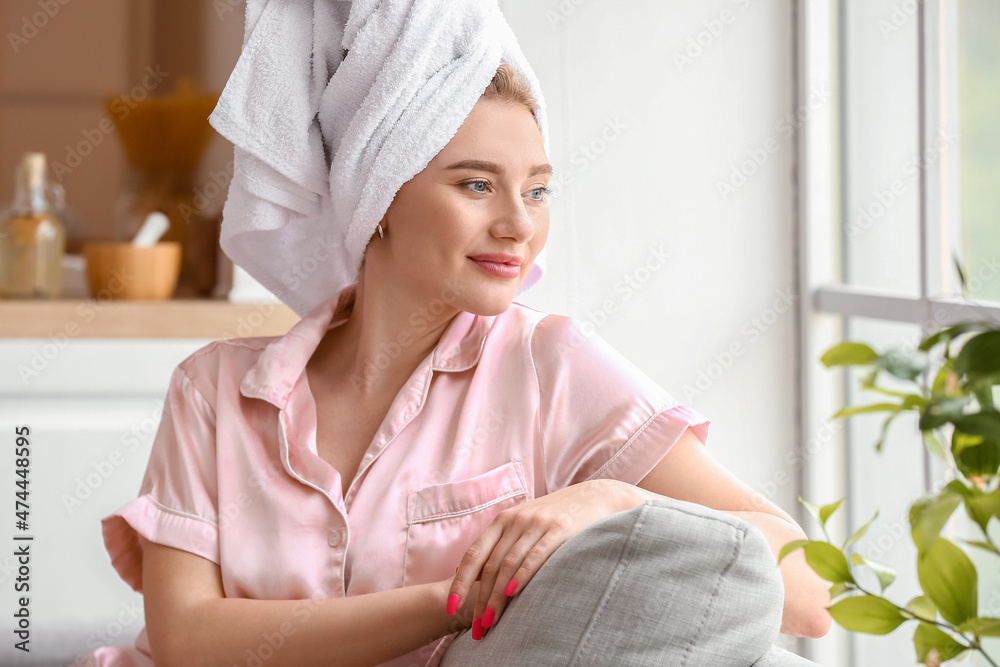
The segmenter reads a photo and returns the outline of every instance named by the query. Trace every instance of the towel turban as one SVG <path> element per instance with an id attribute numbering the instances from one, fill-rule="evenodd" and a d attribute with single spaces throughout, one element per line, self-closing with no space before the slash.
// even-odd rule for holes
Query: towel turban
<path id="1" fill-rule="evenodd" d="M 301 316 L 356 281 L 364 250 L 400 187 L 421 171 L 457 132 L 504 61 L 526 78 L 538 105 L 535 116 L 547 156 L 549 147 L 545 102 L 537 79 L 494 0 L 247 0 L 243 51 L 209 119 L 214 128 L 234 144 L 234 171 L 223 213 L 221 246 L 230 258 Z M 544 248 L 517 291 L 518 295 L 538 281 L 544 269 Z"/>

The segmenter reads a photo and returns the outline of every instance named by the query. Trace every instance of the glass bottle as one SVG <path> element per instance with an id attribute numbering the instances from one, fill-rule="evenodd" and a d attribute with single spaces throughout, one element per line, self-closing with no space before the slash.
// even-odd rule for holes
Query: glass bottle
<path id="1" fill-rule="evenodd" d="M 47 160 L 44 153 L 30 152 L 23 155 L 16 171 L 16 192 L 13 205 L 0 219 L 0 298 L 11 299 L 58 298 L 62 291 L 62 257 L 65 250 L 65 232 L 62 224 L 53 212 L 47 173 Z"/>

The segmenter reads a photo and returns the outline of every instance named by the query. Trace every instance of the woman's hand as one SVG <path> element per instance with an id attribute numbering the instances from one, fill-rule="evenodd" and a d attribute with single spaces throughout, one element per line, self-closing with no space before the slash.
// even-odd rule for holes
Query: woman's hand
<path id="1" fill-rule="evenodd" d="M 567 540 L 594 522 L 624 509 L 619 488 L 600 479 L 578 483 L 500 512 L 468 548 L 452 581 L 448 599 L 453 607 L 456 603 L 452 596 L 456 594 L 463 607 L 474 599 L 473 639 L 481 639 L 480 621 L 484 630 L 496 623 L 505 609 L 508 597 L 522 590 L 552 553 Z M 478 577 L 481 584 L 477 592 L 469 588 Z"/>

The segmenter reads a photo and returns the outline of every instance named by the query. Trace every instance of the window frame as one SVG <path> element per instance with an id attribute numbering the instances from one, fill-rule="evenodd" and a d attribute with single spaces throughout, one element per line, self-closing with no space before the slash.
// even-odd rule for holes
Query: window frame
<path id="1" fill-rule="evenodd" d="M 852 446 L 850 431 L 841 420 L 831 421 L 829 416 L 848 403 L 850 377 L 846 369 L 826 370 L 819 362 L 820 354 L 834 344 L 848 339 L 851 317 L 919 324 L 923 335 L 963 320 L 994 318 L 1000 320 L 1000 304 L 974 302 L 942 296 L 960 291 L 950 254 L 961 250 L 961 212 L 960 147 L 941 152 L 940 160 L 919 167 L 919 293 L 917 297 L 846 284 L 842 279 L 848 263 L 848 214 L 843 203 L 842 183 L 846 182 L 846 101 L 843 58 L 846 31 L 844 16 L 845 0 L 796 0 L 793 7 L 796 106 L 805 103 L 813 90 L 831 90 L 830 104 L 815 110 L 796 135 L 797 276 L 799 293 L 806 296 L 798 320 L 799 441 L 797 445 L 797 480 L 804 499 L 820 500 L 846 497 L 852 487 L 850 457 Z M 916 4 L 918 102 L 917 107 L 918 155 L 925 156 L 943 129 L 959 128 L 958 33 L 958 5 L 948 0 L 925 0 Z M 807 641 L 804 654 L 822 664 L 847 664 L 854 652 L 852 635 L 835 624 L 827 638 Z M 924 480 L 928 490 L 936 468 L 924 451 Z M 808 533 L 816 534 L 811 520 L 800 507 L 801 523 Z M 831 521 L 834 531 L 847 531 L 845 515 Z"/>

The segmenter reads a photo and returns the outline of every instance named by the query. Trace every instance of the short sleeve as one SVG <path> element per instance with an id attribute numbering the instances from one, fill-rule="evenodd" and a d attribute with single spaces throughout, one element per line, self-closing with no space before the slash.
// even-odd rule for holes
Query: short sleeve
<path id="1" fill-rule="evenodd" d="M 703 444 L 707 441 L 710 420 L 699 412 L 680 403 L 585 324 L 567 316 L 551 314 L 539 320 L 532 333 L 530 347 L 539 389 L 539 425 L 547 488 L 549 492 L 583 481 L 601 478 L 616 479 L 635 485 L 652 470 L 689 426 Z"/>
<path id="2" fill-rule="evenodd" d="M 138 538 L 139 534 L 150 541 L 190 552 L 219 564 L 218 515 L 214 408 L 194 386 L 182 367 L 178 366 L 172 374 L 162 414 L 138 497 L 101 521 L 104 541 L 116 571 L 134 590 L 142 592 L 142 551 Z"/>

